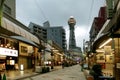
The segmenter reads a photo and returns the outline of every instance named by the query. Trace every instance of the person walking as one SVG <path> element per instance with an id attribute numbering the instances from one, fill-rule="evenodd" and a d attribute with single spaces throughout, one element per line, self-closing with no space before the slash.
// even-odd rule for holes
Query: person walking
<path id="1" fill-rule="evenodd" d="M 80 63 L 81 67 L 81 71 L 83 71 L 84 62 L 83 59 Z"/>
<path id="2" fill-rule="evenodd" d="M 62 67 L 64 70 L 65 62 L 65 61 L 62 61 Z"/>

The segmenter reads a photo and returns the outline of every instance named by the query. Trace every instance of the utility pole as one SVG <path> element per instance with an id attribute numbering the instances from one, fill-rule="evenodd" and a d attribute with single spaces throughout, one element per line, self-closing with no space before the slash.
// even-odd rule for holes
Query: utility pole
<path id="1" fill-rule="evenodd" d="M 1 26 L 3 13 L 3 8 L 5 0 L 0 0 L 0 26 Z"/>

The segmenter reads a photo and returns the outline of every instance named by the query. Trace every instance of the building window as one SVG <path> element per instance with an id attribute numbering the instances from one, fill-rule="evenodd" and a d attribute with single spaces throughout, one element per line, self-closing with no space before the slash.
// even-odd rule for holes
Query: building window
<path id="1" fill-rule="evenodd" d="M 4 4 L 4 5 L 3 9 L 5 13 L 7 13 L 11 15 L 11 8 Z"/>
<path id="2" fill-rule="evenodd" d="M 27 53 L 28 51 L 28 50 L 26 46 L 21 46 L 21 52 L 23 53 Z"/>

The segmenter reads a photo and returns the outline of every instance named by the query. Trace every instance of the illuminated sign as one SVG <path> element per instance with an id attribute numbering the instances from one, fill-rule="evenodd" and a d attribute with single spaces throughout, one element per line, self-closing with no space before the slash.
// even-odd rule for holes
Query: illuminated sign
<path id="1" fill-rule="evenodd" d="M 16 56 L 17 58 L 18 54 L 18 50 L 9 49 L 0 47 L 0 55 L 12 56 Z"/>
<path id="2" fill-rule="evenodd" d="M 15 60 L 10 60 L 10 65 L 14 65 L 15 64 Z"/>

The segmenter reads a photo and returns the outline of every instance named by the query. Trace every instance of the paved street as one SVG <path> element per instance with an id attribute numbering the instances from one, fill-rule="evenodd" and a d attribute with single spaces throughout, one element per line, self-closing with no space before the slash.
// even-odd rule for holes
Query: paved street
<path id="1" fill-rule="evenodd" d="M 70 67 L 66 67 L 63 69 L 61 69 L 47 73 L 38 75 L 23 79 L 19 79 L 22 80 L 86 80 L 86 79 L 83 72 L 81 72 L 80 68 L 82 68 L 78 65 L 77 65 Z"/>

